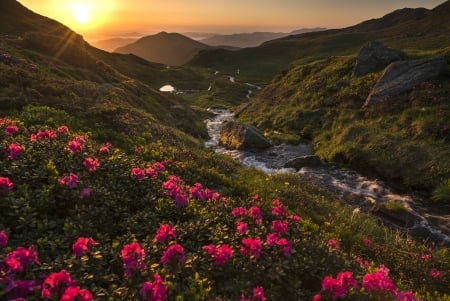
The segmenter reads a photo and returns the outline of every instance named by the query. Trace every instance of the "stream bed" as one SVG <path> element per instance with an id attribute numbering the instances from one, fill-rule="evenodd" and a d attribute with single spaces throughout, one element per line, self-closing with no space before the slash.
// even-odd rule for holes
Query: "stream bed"
<path id="1" fill-rule="evenodd" d="M 290 145 L 286 144 L 277 145 L 261 152 L 255 152 L 235 150 L 229 150 L 219 144 L 220 131 L 223 122 L 234 118 L 232 113 L 226 110 L 211 110 L 216 116 L 205 121 L 210 138 L 204 145 L 219 153 L 228 155 L 247 166 L 253 166 L 267 173 L 296 173 L 301 177 L 317 184 L 327 189 L 337 196 L 351 205 L 364 211 L 371 211 L 369 207 L 388 202 L 400 203 L 406 210 L 399 219 L 394 213 L 381 210 L 372 211 L 385 224 L 402 230 L 412 237 L 441 246 L 450 246 L 450 206 L 424 205 L 419 196 L 397 193 L 387 184 L 382 181 L 365 177 L 352 170 L 343 168 L 328 164 L 324 164 L 319 167 L 304 167 L 297 171 L 290 168 L 284 168 L 283 165 L 290 159 L 314 154 L 313 146 L 309 144 Z"/>

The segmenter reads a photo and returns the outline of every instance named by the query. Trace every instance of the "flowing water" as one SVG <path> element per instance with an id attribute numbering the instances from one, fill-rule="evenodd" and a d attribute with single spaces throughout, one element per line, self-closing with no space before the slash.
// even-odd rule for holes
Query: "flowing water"
<path id="1" fill-rule="evenodd" d="M 442 246 L 450 246 L 450 206 L 433 206 L 423 205 L 419 196 L 399 194 L 382 181 L 365 177 L 354 171 L 326 164 L 320 167 L 304 167 L 297 171 L 293 169 L 283 167 L 284 163 L 290 159 L 307 155 L 313 155 L 314 151 L 312 145 L 308 144 L 293 145 L 283 144 L 272 147 L 265 151 L 256 153 L 247 151 L 229 150 L 219 145 L 219 139 L 221 127 L 224 121 L 234 119 L 233 114 L 226 110 L 210 110 L 215 114 L 214 118 L 206 120 L 210 140 L 205 142 L 206 146 L 212 148 L 218 153 L 227 154 L 245 165 L 255 167 L 267 173 L 297 173 L 300 177 L 310 180 L 331 191 L 340 198 L 356 208 L 372 212 L 382 220 L 385 224 L 401 228 L 413 237 Z M 378 210 L 377 206 L 386 202 L 398 203 L 406 209 L 402 214 L 398 215 L 385 210 Z"/>

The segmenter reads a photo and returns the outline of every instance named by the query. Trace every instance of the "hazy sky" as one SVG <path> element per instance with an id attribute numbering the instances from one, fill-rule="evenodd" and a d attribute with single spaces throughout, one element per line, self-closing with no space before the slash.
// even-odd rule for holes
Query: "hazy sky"
<path id="1" fill-rule="evenodd" d="M 396 9 L 407 7 L 419 7 L 434 8 L 445 0 L 305 0 L 65 0 L 18 0 L 24 5 L 36 12 L 59 21 L 91 40 L 109 35 L 120 35 L 135 31 L 145 34 L 152 34 L 163 30 L 173 32 L 185 32 L 189 31 L 230 33 L 235 32 L 270 31 L 281 31 L 286 32 L 296 29 L 311 27 L 339 28 L 356 24 L 362 21 L 374 18 L 378 18 Z"/>

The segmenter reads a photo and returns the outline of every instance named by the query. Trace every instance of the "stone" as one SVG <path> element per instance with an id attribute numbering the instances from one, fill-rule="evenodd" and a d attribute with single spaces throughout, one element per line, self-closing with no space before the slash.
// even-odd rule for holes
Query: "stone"
<path id="1" fill-rule="evenodd" d="M 311 168 L 323 166 L 323 164 L 319 157 L 314 155 L 305 155 L 307 156 L 302 156 L 291 159 L 286 162 L 283 166 L 285 168 L 293 168 L 297 170 L 301 169 L 303 167 L 313 167 Z"/>
<path id="2" fill-rule="evenodd" d="M 357 57 L 356 62 L 355 68 L 353 72 L 353 77 L 360 77 L 370 73 L 381 71 L 391 63 L 402 59 L 402 55 L 398 52 L 389 48 L 385 47 L 382 43 L 374 41 L 364 46 L 360 51 Z"/>
<path id="3" fill-rule="evenodd" d="M 251 125 L 244 124 L 236 121 L 227 121 L 222 127 L 219 139 L 219 144 L 226 147 L 230 149 L 245 150 L 263 150 L 268 148 L 272 145 L 257 128 Z"/>
<path id="4" fill-rule="evenodd" d="M 429 81 L 448 71 L 448 66 L 446 60 L 442 57 L 432 57 L 423 59 L 394 62 L 387 67 L 364 103 L 363 108 L 371 105 L 381 100 L 385 100 L 391 96 L 395 95 L 399 95 L 412 89 L 423 82 Z"/>

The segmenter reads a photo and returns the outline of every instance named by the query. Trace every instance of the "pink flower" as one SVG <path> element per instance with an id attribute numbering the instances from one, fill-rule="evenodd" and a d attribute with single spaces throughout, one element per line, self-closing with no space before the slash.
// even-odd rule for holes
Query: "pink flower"
<path id="1" fill-rule="evenodd" d="M 417 299 L 414 294 L 410 291 L 406 291 L 408 292 L 399 292 L 396 297 L 396 300 L 399 301 L 422 301 L 421 299 Z"/>
<path id="2" fill-rule="evenodd" d="M 271 233 L 267 234 L 266 238 L 266 242 L 268 246 L 273 246 L 277 244 L 278 240 L 278 236 L 274 233 Z"/>
<path id="3" fill-rule="evenodd" d="M 262 203 L 264 201 L 262 197 L 257 194 L 256 194 L 252 197 L 253 201 L 254 201 L 258 203 Z"/>
<path id="4" fill-rule="evenodd" d="M 202 247 L 203 249 L 207 251 L 210 256 L 214 259 L 215 259 L 215 264 L 219 266 L 222 266 L 226 264 L 228 260 L 232 257 L 233 253 L 232 249 L 229 245 L 225 244 L 224 244 L 219 247 L 217 247 L 213 245 L 209 245 Z"/>
<path id="5" fill-rule="evenodd" d="M 245 208 L 241 207 L 237 207 L 232 209 L 232 212 L 231 212 L 234 217 L 246 215 L 247 214 L 247 210 Z"/>
<path id="6" fill-rule="evenodd" d="M 9 240 L 8 236 L 4 230 L 3 230 L 1 231 L 0 232 L 0 247 L 5 247 L 8 243 L 8 238 Z"/>
<path id="7" fill-rule="evenodd" d="M 75 153 L 79 153 L 81 152 L 83 148 L 83 144 L 75 140 L 72 140 L 68 142 L 68 148 L 70 152 Z"/>
<path id="8" fill-rule="evenodd" d="M 244 222 L 238 221 L 236 222 L 237 232 L 242 235 L 246 233 L 247 231 L 247 224 Z"/>
<path id="9" fill-rule="evenodd" d="M 158 174 L 156 170 L 151 167 L 149 167 L 145 169 L 145 174 L 151 178 L 155 179 L 156 177 L 157 179 Z"/>
<path id="10" fill-rule="evenodd" d="M 108 142 L 102 145 L 101 146 L 99 150 L 100 153 L 105 154 L 110 152 L 110 148 L 112 147 L 112 144 Z"/>
<path id="11" fill-rule="evenodd" d="M 19 247 L 15 250 L 9 253 L 5 257 L 4 262 L 8 268 L 11 273 L 16 273 L 24 271 L 25 266 L 31 265 L 33 263 L 40 264 L 37 253 L 34 249 L 34 246 L 31 246 L 27 249 L 23 247 Z"/>
<path id="12" fill-rule="evenodd" d="M 121 255 L 124 267 L 124 274 L 126 278 L 130 277 L 134 272 L 139 271 L 144 271 L 146 267 L 145 260 L 145 251 L 141 247 L 138 242 L 132 242 L 131 244 L 125 245 L 121 252 Z"/>
<path id="13" fill-rule="evenodd" d="M 73 189 L 77 187 L 79 180 L 78 176 L 76 174 L 72 173 L 71 173 L 68 175 L 58 179 L 58 183 L 62 185 L 64 185 L 71 189 Z"/>
<path id="14" fill-rule="evenodd" d="M 353 277 L 352 272 L 340 272 L 335 279 L 329 276 L 325 277 L 322 282 L 322 290 L 327 291 L 332 293 L 333 298 L 338 298 L 343 297 L 347 295 L 348 291 L 351 287 L 356 288 L 358 287 L 358 283 Z"/>
<path id="15" fill-rule="evenodd" d="M 297 215 L 289 215 L 287 218 L 291 220 L 296 223 L 301 222 L 301 217 L 300 217 Z"/>
<path id="16" fill-rule="evenodd" d="M 0 194 L 8 192 L 12 190 L 14 186 L 14 185 L 10 180 L 8 177 L 0 177 Z"/>
<path id="17" fill-rule="evenodd" d="M 167 224 L 161 224 L 154 239 L 154 240 L 162 243 L 166 242 L 171 236 L 174 239 L 176 239 L 176 233 L 174 228 Z"/>
<path id="18" fill-rule="evenodd" d="M 16 280 L 12 277 L 7 277 L 2 279 L 2 281 L 6 286 L 4 291 L 6 292 L 8 297 L 9 297 L 8 301 L 22 301 L 22 300 L 26 301 L 27 300 L 21 297 L 31 294 L 40 287 L 34 280 Z"/>
<path id="19" fill-rule="evenodd" d="M 14 125 L 8 125 L 5 129 L 5 134 L 8 135 L 12 135 L 18 132 L 18 127 Z"/>
<path id="20" fill-rule="evenodd" d="M 285 238 L 281 238 L 275 243 L 278 245 L 282 247 L 283 249 L 283 255 L 290 258 L 292 250 L 292 245 L 289 240 L 288 240 Z"/>
<path id="21" fill-rule="evenodd" d="M 162 184 L 162 188 L 166 191 L 166 193 L 174 199 L 177 207 L 180 208 L 185 206 L 188 205 L 189 201 L 185 191 L 180 186 L 182 183 L 181 179 L 174 175 L 170 175 L 169 180 L 165 182 Z"/>
<path id="22" fill-rule="evenodd" d="M 441 278 L 442 276 L 442 272 L 436 269 L 431 269 L 429 272 L 430 275 L 434 278 Z"/>
<path id="23" fill-rule="evenodd" d="M 243 245 L 240 250 L 242 254 L 250 256 L 251 258 L 258 259 L 260 256 L 262 249 L 262 242 L 258 237 L 256 238 L 246 238 L 241 241 Z"/>
<path id="24" fill-rule="evenodd" d="M 339 250 L 340 249 L 340 245 L 339 242 L 334 239 L 330 239 L 329 241 L 328 239 L 328 245 L 332 248 L 336 250 Z"/>
<path id="25" fill-rule="evenodd" d="M 83 164 L 88 170 L 89 172 L 93 172 L 94 171 L 98 168 L 100 164 L 98 159 L 94 158 L 93 158 L 88 157 L 84 159 Z"/>
<path id="26" fill-rule="evenodd" d="M 364 245 L 368 246 L 366 247 L 371 247 L 372 245 L 372 241 L 366 238 L 364 238 L 363 241 Z"/>
<path id="27" fill-rule="evenodd" d="M 93 301 L 93 297 L 91 293 L 88 290 L 84 289 L 80 289 L 80 287 L 76 286 L 71 286 L 66 289 L 64 293 L 61 297 L 60 301 Z"/>
<path id="28" fill-rule="evenodd" d="M 322 298 L 323 297 L 319 294 L 316 294 L 313 299 L 313 301 L 320 301 Z"/>
<path id="29" fill-rule="evenodd" d="M 11 143 L 8 148 L 7 154 L 8 158 L 12 160 L 18 158 L 23 152 L 23 151 L 22 147 L 16 144 L 12 143 Z"/>
<path id="30" fill-rule="evenodd" d="M 149 281 L 143 283 L 142 287 L 140 291 L 140 294 L 143 299 L 143 300 L 150 301 L 162 301 L 166 299 L 166 295 L 168 290 L 168 286 L 167 286 L 163 283 L 159 274 L 154 274 L 154 279 L 153 283 Z"/>
<path id="31" fill-rule="evenodd" d="M 45 140 L 56 139 L 57 137 L 57 133 L 54 131 L 47 129 L 43 131 L 39 131 L 35 134 L 31 134 L 30 139 L 32 141 L 41 140 Z"/>
<path id="32" fill-rule="evenodd" d="M 83 237 L 79 237 L 76 241 L 72 246 L 72 249 L 75 256 L 78 257 L 83 255 L 85 251 L 87 251 L 89 247 L 90 247 L 97 244 L 99 244 L 91 238 Z"/>
<path id="33" fill-rule="evenodd" d="M 262 216 L 261 209 L 257 206 L 252 206 L 248 211 L 248 215 L 252 218 L 259 224 L 263 223 L 262 222 Z"/>
<path id="34" fill-rule="evenodd" d="M 272 227 L 273 231 L 277 233 L 278 235 L 282 235 L 287 232 L 288 228 L 288 222 L 286 221 L 274 220 L 276 221 L 272 221 Z"/>
<path id="35" fill-rule="evenodd" d="M 41 295 L 44 300 L 48 300 L 52 297 L 52 293 L 57 293 L 68 287 L 72 287 L 75 283 L 72 279 L 69 273 L 65 270 L 61 270 L 60 272 L 55 272 L 49 275 L 43 282 L 42 287 Z"/>
<path id="36" fill-rule="evenodd" d="M 159 162 L 155 162 L 152 166 L 154 170 L 155 169 L 157 172 L 161 172 L 165 171 L 165 165 L 163 163 Z"/>
<path id="37" fill-rule="evenodd" d="M 267 300 L 264 294 L 264 290 L 262 286 L 258 286 L 253 289 L 253 298 L 251 299 L 247 299 L 243 293 L 241 295 L 241 301 L 254 301 L 258 300 L 265 301 Z"/>
<path id="38" fill-rule="evenodd" d="M 395 285 L 388 275 L 389 271 L 385 266 L 381 266 L 378 271 L 368 274 L 364 275 L 362 280 L 362 284 L 365 290 L 369 292 L 376 291 L 384 291 L 389 292 L 393 295 L 397 294 L 396 293 L 397 289 Z"/>
<path id="39" fill-rule="evenodd" d="M 138 154 L 142 153 L 144 149 L 142 149 L 144 148 L 140 146 L 136 146 L 135 149 L 135 153 Z"/>
<path id="40" fill-rule="evenodd" d="M 67 126 L 63 125 L 59 127 L 58 127 L 57 131 L 61 134 L 65 134 L 64 135 L 68 134 L 69 130 L 69 128 Z"/>
<path id="41" fill-rule="evenodd" d="M 132 174 L 138 181 L 142 181 L 145 177 L 145 171 L 140 168 L 136 167 L 134 168 L 132 168 Z"/>
<path id="42" fill-rule="evenodd" d="M 176 262 L 184 263 L 185 258 L 184 255 L 184 249 L 181 245 L 177 244 L 174 244 L 170 246 L 163 252 L 163 255 L 160 261 L 164 264 L 168 264 Z"/>
<path id="43" fill-rule="evenodd" d="M 272 215 L 279 216 L 283 216 L 283 217 L 287 215 L 287 213 L 283 204 L 277 199 L 276 199 L 271 203 L 273 204 L 272 211 Z"/>

